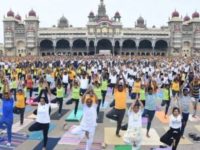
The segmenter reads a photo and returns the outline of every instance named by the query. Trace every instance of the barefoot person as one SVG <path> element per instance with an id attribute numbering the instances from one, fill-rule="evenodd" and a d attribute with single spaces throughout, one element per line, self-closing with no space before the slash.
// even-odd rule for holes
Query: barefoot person
<path id="1" fill-rule="evenodd" d="M 124 135 L 124 142 L 129 144 L 133 145 L 133 148 L 131 149 L 138 150 L 139 150 L 141 145 L 142 137 L 142 109 L 143 105 L 141 101 L 137 100 L 133 102 L 133 103 L 130 107 L 128 113 L 128 128 Z"/>
<path id="2" fill-rule="evenodd" d="M 93 98 L 87 97 L 86 95 L 88 92 L 89 94 L 91 89 L 87 91 L 86 92 L 82 97 L 83 111 L 83 117 L 79 126 L 75 128 L 70 132 L 73 134 L 85 134 L 85 135 L 87 139 L 86 143 L 86 147 L 85 150 L 91 150 L 91 148 L 93 141 L 94 136 L 97 124 L 96 122 L 97 118 L 97 112 L 96 114 L 97 105 L 98 101 L 96 96 Z"/>
<path id="3" fill-rule="evenodd" d="M 181 130 L 182 124 L 181 117 L 182 119 L 181 114 L 181 113 L 179 108 L 175 107 L 172 111 L 172 115 L 170 115 L 170 120 L 169 125 L 170 129 L 160 138 L 160 141 L 169 146 L 172 146 L 172 150 L 176 150 L 181 137 Z"/>
<path id="4" fill-rule="evenodd" d="M 43 133 L 44 140 L 43 145 L 43 150 L 48 150 L 46 149 L 48 138 L 48 133 L 50 122 L 50 115 L 51 109 L 49 104 L 48 99 L 47 99 L 43 97 L 41 97 L 40 100 L 39 104 L 38 102 L 38 107 L 34 113 L 36 116 L 36 122 L 32 125 L 29 127 L 29 131 L 31 132 L 36 131 L 42 131 Z"/>
<path id="5" fill-rule="evenodd" d="M 8 85 L 5 85 L 3 93 L 2 103 L 3 101 L 2 108 L 2 116 L 0 120 L 0 129 L 7 129 L 7 133 L 8 141 L 7 146 L 11 146 L 12 133 L 13 117 L 13 109 L 14 101 L 12 97 L 11 96 L 10 91 Z M 0 140 L 4 140 L 5 139 L 0 139 Z"/>
<path id="6" fill-rule="evenodd" d="M 117 123 L 116 136 L 121 137 L 119 133 L 121 128 L 121 124 L 123 120 L 126 109 L 126 105 L 127 93 L 126 89 L 125 80 L 122 74 L 122 73 L 121 71 L 120 76 L 122 76 L 122 78 L 124 82 L 120 82 L 120 78 L 118 80 L 116 86 L 114 90 L 114 108 L 110 111 L 107 113 L 106 117 L 113 120 L 117 121 Z"/>

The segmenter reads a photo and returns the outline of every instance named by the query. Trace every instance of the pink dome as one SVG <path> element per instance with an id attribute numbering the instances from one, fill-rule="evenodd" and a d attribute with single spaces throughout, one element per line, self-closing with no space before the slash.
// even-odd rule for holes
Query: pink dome
<path id="1" fill-rule="evenodd" d="M 15 17 L 15 19 L 20 20 L 21 22 L 21 17 L 18 13 Z"/>
<path id="2" fill-rule="evenodd" d="M 184 18 L 184 21 L 189 21 L 190 19 L 190 18 L 187 14 Z"/>
<path id="3" fill-rule="evenodd" d="M 11 10 L 10 9 L 7 13 L 7 17 L 14 17 L 14 12 Z"/>
<path id="4" fill-rule="evenodd" d="M 199 18 L 199 14 L 196 10 L 192 15 L 192 18 Z"/>
<path id="5" fill-rule="evenodd" d="M 94 12 L 92 10 L 89 14 L 89 17 L 94 17 Z"/>
<path id="6" fill-rule="evenodd" d="M 179 17 L 179 13 L 175 10 L 172 14 L 172 18 L 177 17 Z"/>
<path id="7" fill-rule="evenodd" d="M 115 17 L 121 17 L 120 13 L 118 11 L 115 13 Z"/>
<path id="8" fill-rule="evenodd" d="M 29 16 L 37 17 L 36 16 L 36 12 L 32 9 L 33 10 L 29 11 Z"/>

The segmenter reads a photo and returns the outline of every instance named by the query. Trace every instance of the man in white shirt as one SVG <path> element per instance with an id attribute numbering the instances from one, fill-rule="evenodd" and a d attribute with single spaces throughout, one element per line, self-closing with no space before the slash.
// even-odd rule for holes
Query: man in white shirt
<path id="1" fill-rule="evenodd" d="M 82 99 L 83 109 L 83 117 L 79 126 L 78 126 L 71 131 L 72 134 L 75 134 L 82 135 L 84 132 L 87 139 L 86 144 L 86 149 L 84 150 L 91 150 L 91 148 L 93 141 L 94 136 L 97 124 L 96 122 L 97 118 L 97 112 L 96 114 L 97 104 L 97 98 L 95 95 L 95 100 L 94 100 L 91 98 L 86 96 L 87 93 L 94 92 L 92 91 L 87 91 L 84 95 Z"/>

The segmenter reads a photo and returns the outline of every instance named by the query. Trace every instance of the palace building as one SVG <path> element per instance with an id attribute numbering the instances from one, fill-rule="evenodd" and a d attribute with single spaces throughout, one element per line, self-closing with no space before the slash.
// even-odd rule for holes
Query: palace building
<path id="1" fill-rule="evenodd" d="M 46 55 L 92 55 L 104 52 L 116 55 L 155 55 L 172 56 L 176 55 L 189 56 L 200 55 L 200 22 L 199 13 L 195 11 L 191 18 L 186 15 L 183 19 L 180 15 L 178 11 L 174 11 L 168 21 L 168 26 L 163 26 L 158 28 L 154 26 L 149 28 L 141 15 L 132 27 L 123 27 L 123 23 L 121 21 L 121 14 L 117 11 L 113 17 L 109 17 L 106 12 L 106 7 L 103 0 L 100 0 L 100 5 L 99 3 L 97 14 L 90 12 L 88 16 L 88 22 L 86 27 L 74 27 L 70 25 L 67 19 L 63 15 L 59 20 L 57 26 L 53 26 L 49 28 L 40 27 L 40 23 L 39 18 L 34 10 L 31 10 L 23 21 L 19 14 L 16 15 L 11 9 L 3 19 L 4 29 L 4 44 L 5 54 L 8 56 L 14 56 L 37 55 L 43 56 Z"/>

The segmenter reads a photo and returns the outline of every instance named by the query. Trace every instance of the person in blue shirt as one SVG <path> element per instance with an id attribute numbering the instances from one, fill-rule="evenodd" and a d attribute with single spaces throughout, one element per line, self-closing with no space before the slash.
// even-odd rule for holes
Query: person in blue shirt
<path id="1" fill-rule="evenodd" d="M 149 139 L 150 137 L 149 132 L 151 125 L 151 123 L 154 117 L 156 111 L 157 101 L 159 99 L 159 95 L 158 97 L 157 93 L 153 93 L 153 88 L 150 86 L 149 85 L 147 92 L 148 92 L 145 97 L 146 97 L 145 105 L 144 110 L 142 117 L 146 117 L 148 118 L 147 129 L 146 135 Z"/>
<path id="2" fill-rule="evenodd" d="M 2 117 L 0 119 L 0 129 L 7 129 L 8 141 L 7 146 L 11 146 L 12 129 L 13 121 L 13 108 L 14 102 L 13 97 L 12 99 L 9 91 L 10 90 L 5 90 L 3 94 L 2 103 Z M 5 139 L 0 139 L 0 140 L 4 140 Z"/>

